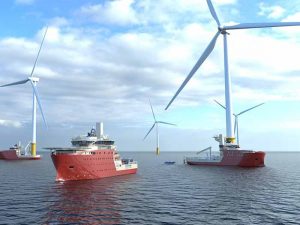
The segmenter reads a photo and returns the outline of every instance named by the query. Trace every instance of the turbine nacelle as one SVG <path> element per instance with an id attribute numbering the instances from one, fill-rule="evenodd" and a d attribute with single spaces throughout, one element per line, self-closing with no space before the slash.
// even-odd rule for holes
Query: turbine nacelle
<path id="1" fill-rule="evenodd" d="M 227 32 L 227 30 L 222 27 L 219 27 L 218 30 L 222 35 L 228 34 L 229 36 L 229 32 Z"/>
<path id="2" fill-rule="evenodd" d="M 35 77 L 31 76 L 33 77 L 28 77 L 28 81 L 29 80 L 35 83 L 39 82 L 39 79 L 41 78 Z"/>

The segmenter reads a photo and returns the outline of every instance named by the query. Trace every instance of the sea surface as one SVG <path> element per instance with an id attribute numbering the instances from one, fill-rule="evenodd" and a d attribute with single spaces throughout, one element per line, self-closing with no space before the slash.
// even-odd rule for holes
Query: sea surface
<path id="1" fill-rule="evenodd" d="M 300 224 L 300 153 L 267 153 L 265 161 L 266 166 L 261 168 L 217 167 L 193 166 L 183 165 L 183 159 L 185 155 L 189 156 L 193 153 L 174 152 L 162 153 L 158 156 L 151 152 L 119 152 L 124 157 L 132 157 L 139 162 L 138 174 L 94 180 L 61 182 L 55 182 L 55 170 L 48 152 L 44 152 L 42 160 L 36 161 L 0 161 L 0 224 L 176 224 L 180 225 L 185 224 L 223 224 Z M 165 165 L 164 161 L 176 161 L 175 165 Z"/>

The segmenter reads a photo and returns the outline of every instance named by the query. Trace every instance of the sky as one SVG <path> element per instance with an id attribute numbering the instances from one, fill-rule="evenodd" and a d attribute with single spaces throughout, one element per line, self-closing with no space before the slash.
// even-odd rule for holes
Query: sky
<path id="1" fill-rule="evenodd" d="M 0 85 L 26 79 L 30 75 L 46 26 L 48 32 L 33 76 L 39 77 L 38 90 L 48 126 L 47 130 L 38 109 L 37 136 L 37 148 L 70 146 L 70 138 L 80 134 L 85 134 L 99 121 L 104 121 L 104 132 L 115 140 L 119 151 L 155 151 L 155 131 L 142 140 L 154 122 L 148 100 L 151 100 L 156 117 L 160 120 L 178 125 L 176 126 L 163 125 L 159 126 L 161 151 L 198 151 L 211 145 L 217 151 L 218 144 L 212 137 L 218 134 L 226 134 L 225 110 L 215 103 L 214 99 L 224 104 L 223 37 L 218 39 L 214 50 L 167 111 L 164 109 L 196 62 L 216 32 L 217 26 L 210 13 L 205 0 L 164 0 L 160 1 L 140 0 L 116 0 L 112 1 L 94 0 L 63 0 L 57 1 L 43 0 L 9 0 L 0 2 Z M 233 111 L 237 113 L 265 101 L 265 104 L 240 116 L 239 121 L 240 145 L 245 149 L 272 151 L 299 151 L 300 127 L 300 27 L 253 29 L 231 31 L 228 37 L 229 71 L 231 75 Z M 251 22 L 261 22 L 300 21 L 300 0 L 289 1 L 281 0 L 211 0 L 222 25 Z M 32 90 L 29 83 L 22 85 L 0 88 L 0 149 L 6 149 L 20 140 L 25 146 L 31 139 Z"/>

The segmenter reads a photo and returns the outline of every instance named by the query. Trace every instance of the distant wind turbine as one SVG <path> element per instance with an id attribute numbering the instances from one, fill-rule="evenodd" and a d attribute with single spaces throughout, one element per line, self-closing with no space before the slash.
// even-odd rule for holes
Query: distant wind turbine
<path id="1" fill-rule="evenodd" d="M 24 84 L 28 82 L 29 81 L 32 87 L 33 93 L 33 99 L 32 118 L 32 132 L 31 151 L 31 155 L 35 157 L 36 155 L 36 113 L 37 103 L 38 103 L 43 119 L 44 122 L 47 128 L 47 125 L 42 108 L 39 95 L 38 92 L 37 87 L 36 87 L 39 80 L 39 78 L 33 76 L 34 71 L 44 42 L 47 33 L 48 27 L 47 27 L 44 34 L 42 41 L 39 48 L 38 53 L 36 58 L 30 75 L 27 79 L 4 85 L 1 85 L 0 87 L 4 87 L 16 85 Z"/>
<path id="2" fill-rule="evenodd" d="M 236 133 L 237 141 L 237 145 L 239 145 L 239 132 L 238 117 L 243 114 L 247 112 L 264 104 L 266 103 L 261 103 L 257 105 L 256 105 L 241 112 L 237 114 L 234 114 L 233 112 L 233 114 L 235 118 L 234 133 L 235 135 Z M 226 107 L 220 103 L 216 100 L 214 100 L 216 103 L 226 110 Z"/>
<path id="3" fill-rule="evenodd" d="M 218 37 L 221 33 L 223 35 L 224 49 L 224 62 L 225 84 L 225 88 L 226 110 L 226 143 L 234 143 L 235 139 L 233 134 L 232 117 L 232 112 L 231 89 L 231 79 L 230 75 L 228 71 L 228 64 L 227 41 L 227 35 L 229 30 L 244 29 L 258 28 L 275 27 L 296 26 L 300 26 L 300 22 L 284 22 L 262 23 L 243 23 L 235 25 L 229 26 L 221 26 L 219 20 L 212 4 L 211 0 L 207 0 L 207 3 L 212 16 L 216 22 L 218 27 L 218 30 L 213 38 L 201 56 L 184 81 L 171 100 L 166 107 L 165 110 L 167 110 L 172 103 L 185 86 L 193 76 L 195 73 L 211 53 L 215 46 Z"/>
<path id="4" fill-rule="evenodd" d="M 176 124 L 174 124 L 162 121 L 157 121 L 154 113 L 152 105 L 150 99 L 149 100 L 150 106 L 152 111 L 153 119 L 154 117 L 154 122 L 152 126 L 148 132 L 145 136 L 144 139 L 145 140 L 146 138 L 150 133 L 155 126 L 156 128 L 156 141 L 157 145 L 156 149 L 156 153 L 158 156 L 160 152 L 159 147 L 159 137 L 158 124 L 161 123 L 159 124 L 164 124 L 176 126 Z"/>

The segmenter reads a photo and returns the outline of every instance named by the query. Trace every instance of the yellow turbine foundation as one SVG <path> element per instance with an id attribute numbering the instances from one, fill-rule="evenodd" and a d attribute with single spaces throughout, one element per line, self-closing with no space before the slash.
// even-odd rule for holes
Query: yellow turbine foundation
<path id="1" fill-rule="evenodd" d="M 226 137 L 226 143 L 234 143 L 235 139 L 235 137 Z"/>
<path id="2" fill-rule="evenodd" d="M 159 155 L 160 153 L 160 149 L 158 148 L 156 148 L 156 155 Z"/>
<path id="3" fill-rule="evenodd" d="M 31 154 L 32 156 L 36 156 L 36 143 L 31 143 Z"/>

